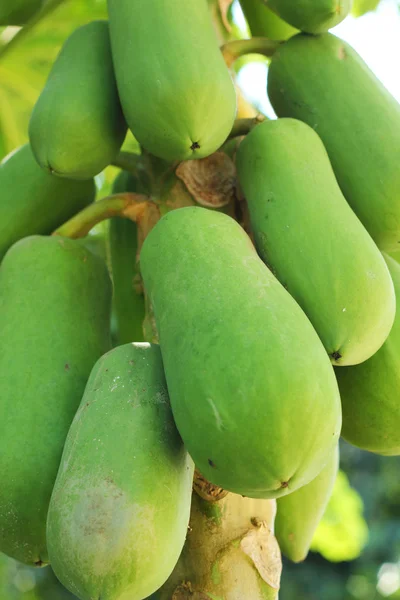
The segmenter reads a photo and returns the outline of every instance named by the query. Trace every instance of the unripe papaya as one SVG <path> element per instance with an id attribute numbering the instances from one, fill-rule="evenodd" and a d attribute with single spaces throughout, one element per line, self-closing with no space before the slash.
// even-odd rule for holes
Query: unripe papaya
<path id="1" fill-rule="evenodd" d="M 339 449 L 337 446 L 328 462 L 319 475 L 312 481 L 295 492 L 277 500 L 277 514 L 275 522 L 275 533 L 282 553 L 293 562 L 301 562 L 307 557 L 315 531 L 324 513 L 334 487 L 339 467 Z"/>
<path id="2" fill-rule="evenodd" d="M 282 19 L 294 27 L 307 33 L 318 34 L 325 32 L 339 24 L 349 14 L 353 0 L 261 0 Z"/>
<path id="3" fill-rule="evenodd" d="M 19 26 L 23 25 L 40 9 L 43 3 L 43 0 L 0 0 L 0 26 L 16 25 Z"/>
<path id="4" fill-rule="evenodd" d="M 369 69 L 361 58 L 347 43 L 331 34 L 324 34 L 316 37 L 299 34 L 283 44 L 272 58 L 268 78 L 268 94 L 275 111 L 279 117 L 294 117 L 307 123 L 319 134 L 326 148 L 339 184 L 346 199 L 380 248 L 389 251 L 396 248 L 400 241 L 400 204 L 397 200 L 400 187 L 400 172 L 397 158 L 400 148 L 400 106 Z"/>
<path id="5" fill-rule="evenodd" d="M 141 600 L 155 591 L 167 580 L 177 562 L 185 540 L 189 519 L 194 466 L 173 422 L 159 346 L 147 344 L 128 344 L 114 349 L 100 359 L 93 369 L 81 403 L 68 435 L 49 509 L 47 532 L 51 563 L 59 580 L 82 600 Z"/>
<path id="6" fill-rule="evenodd" d="M 141 0 L 108 0 L 112 51 L 118 87 L 122 105 L 127 122 L 137 140 L 152 154 L 170 161 L 205 157 L 217 150 L 227 138 L 234 122 L 236 110 L 236 97 L 233 82 L 219 50 L 206 0 L 154 0 L 148 3 Z"/>
<path id="7" fill-rule="evenodd" d="M 29 145 L 25 145 L 8 156 L 0 165 L 0 260 L 12 244 L 24 237 L 35 234 L 49 234 L 75 214 L 84 208 L 94 200 L 96 192 L 95 184 L 93 179 L 80 182 L 64 180 L 47 173 L 39 167 L 34 158 Z"/>
<path id="8" fill-rule="evenodd" d="M 181 435 L 197 467 L 207 480 L 225 489 L 253 498 L 274 498 L 288 493 L 307 483 L 317 475 L 337 442 L 341 425 L 340 401 L 332 365 L 314 329 L 298 305 L 258 257 L 250 240 L 238 223 L 225 214 L 197 207 L 173 210 L 162 218 L 145 239 L 140 260 L 143 279 L 154 310 L 174 417 Z"/>
<path id="9" fill-rule="evenodd" d="M 287 23 L 271 10 L 260 0 L 240 0 L 240 4 L 242 8 L 245 17 L 248 23 L 252 36 L 266 37 L 272 40 L 280 41 L 285 40 L 297 33 L 296 29 Z"/>
<path id="10" fill-rule="evenodd" d="M 343 437 L 349 442 L 365 450 L 384 455 L 400 455 L 400 440 L 399 436 L 400 422 L 400 409 L 398 392 L 400 385 L 400 265 L 392 258 L 384 253 L 385 259 L 394 283 L 397 301 L 397 308 L 395 321 L 389 336 L 382 348 L 371 358 L 361 365 L 341 369 L 337 369 L 336 373 L 342 398 L 343 418 Z"/>
<path id="11" fill-rule="evenodd" d="M 24 563 L 39 566 L 48 563 L 45 532 L 48 507 L 67 433 L 81 399 L 90 372 L 97 359 L 110 348 L 109 322 L 110 318 L 111 286 L 107 270 L 103 261 L 86 250 L 81 243 L 61 237 L 32 236 L 16 243 L 7 253 L 0 268 L 0 378 L 1 384 L 0 407 L 0 471 L 2 478 L 0 489 L 0 551 Z"/>
<path id="12" fill-rule="evenodd" d="M 144 341 L 143 324 L 145 316 L 145 305 L 144 296 L 141 288 L 141 279 L 137 261 L 138 247 L 138 231 L 136 223 L 126 218 L 115 217 L 110 220 L 109 233 L 111 264 L 114 291 L 113 298 L 113 303 L 116 320 L 116 336 L 119 345 L 135 341 L 139 342 Z M 140 188 L 138 180 L 128 172 L 121 172 L 114 182 L 113 193 L 138 192 Z"/>
<path id="13" fill-rule="evenodd" d="M 257 249 L 262 258 L 303 309 L 313 325 L 333 363 L 340 366 L 360 363 L 371 357 L 382 345 L 389 334 L 394 320 L 396 305 L 393 283 L 383 257 L 372 239 L 346 201 L 338 185 L 325 149 L 318 135 L 307 125 L 294 119 L 278 119 L 260 124 L 242 141 L 237 154 L 237 165 L 239 180 L 247 200 Z"/>
<path id="14" fill-rule="evenodd" d="M 79 28 L 67 39 L 51 71 L 47 82 L 33 110 L 29 127 L 29 134 L 33 153 L 41 167 L 59 176 L 74 179 L 88 179 L 98 174 L 114 160 L 125 138 L 127 127 L 120 104 L 113 67 L 108 23 L 104 21 L 94 21 Z"/>
<path id="15" fill-rule="evenodd" d="M 233 494 L 229 494 L 220 501 L 211 503 L 193 493 L 190 522 L 186 542 L 178 563 L 171 576 L 162 588 L 153 595 L 149 600 L 268 600 L 277 600 L 282 566 L 279 548 L 273 533 L 276 504 L 275 500 L 254 500 Z"/>

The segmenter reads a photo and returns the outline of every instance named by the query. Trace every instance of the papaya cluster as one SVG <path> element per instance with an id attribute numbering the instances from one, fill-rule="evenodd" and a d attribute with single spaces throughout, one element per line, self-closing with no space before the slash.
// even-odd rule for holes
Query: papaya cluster
<path id="1" fill-rule="evenodd" d="M 108 0 L 109 21 L 94 21 L 76 30 L 65 42 L 31 115 L 29 141 L 0 164 L 0 473 L 0 552 L 28 566 L 50 566 L 69 593 L 82 600 L 181 600 L 197 593 L 203 598 L 277 600 L 282 552 L 295 562 L 304 560 L 333 488 L 339 465 L 339 435 L 362 449 L 385 455 L 399 455 L 400 320 L 395 304 L 400 292 L 400 265 L 391 255 L 400 244 L 399 106 L 349 45 L 327 31 L 347 16 L 352 3 L 338 0 L 240 0 L 253 35 L 280 40 L 269 67 L 268 94 L 278 118 L 252 127 L 234 152 L 238 195 L 229 211 L 205 208 L 194 200 L 178 209 L 160 200 L 160 181 L 183 161 L 206 159 L 222 148 L 234 126 L 237 107 L 234 83 L 219 48 L 206 0 Z M 96 195 L 95 176 L 118 159 L 128 128 L 142 147 L 135 174 L 123 171 L 113 184 L 116 197 L 141 195 L 164 216 L 147 230 L 113 212 L 104 249 L 94 250 L 91 238 L 62 234 L 64 222 L 92 215 Z M 25 22 L 38 5 L 22 1 L 18 23 Z M 155 164 L 168 166 L 157 179 Z M 14 16 L 5 14 L 5 24 L 13 24 Z"/>

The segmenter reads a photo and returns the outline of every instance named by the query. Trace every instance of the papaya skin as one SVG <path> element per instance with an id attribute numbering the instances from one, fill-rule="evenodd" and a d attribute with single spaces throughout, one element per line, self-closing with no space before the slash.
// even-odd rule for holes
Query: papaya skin
<path id="1" fill-rule="evenodd" d="M 140 274 L 137 261 L 138 247 L 138 229 L 136 223 L 128 219 L 116 217 L 109 221 L 109 240 L 113 285 L 114 290 L 113 303 L 116 319 L 116 337 L 119 346 L 134 341 L 139 342 L 144 341 L 143 324 L 145 316 L 145 302 L 143 292 L 137 289 L 141 284 Z M 123 170 L 115 180 L 113 187 L 113 193 L 136 192 L 141 192 L 140 182 L 133 175 Z"/>
<path id="2" fill-rule="evenodd" d="M 394 283 L 397 300 L 397 311 L 393 327 L 384 345 L 374 356 L 361 365 L 335 370 L 341 394 L 343 413 L 343 437 L 350 443 L 364 450 L 387 456 L 395 456 L 400 455 L 399 429 L 400 425 L 400 410 L 398 392 L 400 384 L 400 265 L 390 255 L 384 254 L 385 259 Z"/>
<path id="3" fill-rule="evenodd" d="M 343 366 L 361 363 L 377 352 L 389 335 L 395 317 L 396 303 L 393 284 L 387 266 L 377 246 L 349 206 L 338 185 L 325 149 L 319 137 L 311 127 L 296 119 L 284 118 L 259 124 L 239 146 L 236 161 L 239 181 L 248 203 L 255 242 L 260 256 L 303 309 L 317 332 L 333 364 Z"/>
<path id="4" fill-rule="evenodd" d="M 82 244 L 65 238 L 33 236 L 17 242 L 7 253 L 0 268 L 0 312 L 1 316 L 0 369 L 2 392 L 0 399 L 0 470 L 3 478 L 0 490 L 0 551 L 28 565 L 42 566 L 49 562 L 46 544 L 46 518 L 51 494 L 68 430 L 78 406 L 90 371 L 97 359 L 110 348 L 109 326 L 111 297 L 111 284 L 104 262 L 87 251 Z"/>
<path id="5" fill-rule="evenodd" d="M 300 562 L 306 559 L 315 532 L 328 504 L 337 476 L 339 465 L 339 449 L 337 446 L 328 462 L 321 472 L 315 479 L 292 494 L 277 500 L 277 515 L 275 521 L 275 534 L 282 552 L 287 558 L 294 562 Z"/>
<path id="6" fill-rule="evenodd" d="M 9 26 L 7 25 L 19 26 L 24 25 L 41 7 L 43 3 L 43 0 L 0 0 L 0 26 Z"/>
<path id="7" fill-rule="evenodd" d="M 20 239 L 35 234 L 49 234 L 59 226 L 88 205 L 94 200 L 96 192 L 95 184 L 93 179 L 82 182 L 63 180 L 44 171 L 37 165 L 29 145 L 24 145 L 8 156 L 0 165 L 0 261 L 10 246 Z"/>
<path id="8" fill-rule="evenodd" d="M 194 466 L 175 427 L 168 395 L 159 346 L 143 343 L 120 346 L 102 357 L 93 369 L 81 403 L 68 435 L 49 510 L 47 532 L 52 567 L 62 583 L 82 600 L 141 600 L 155 591 L 166 581 L 176 564 L 184 544 L 189 520 Z"/>
<path id="9" fill-rule="evenodd" d="M 398 201 L 400 185 L 400 175 L 397 158 L 399 151 L 400 129 L 400 106 L 369 69 L 358 54 L 345 42 L 331 34 L 325 34 L 315 37 L 298 34 L 283 44 L 271 60 L 268 78 L 268 94 L 273 107 L 279 117 L 292 117 L 303 121 L 315 129 L 325 145 L 338 182 L 346 199 L 381 250 L 391 251 L 400 245 L 400 205 Z"/>
<path id="10" fill-rule="evenodd" d="M 85 25 L 75 30 L 65 43 L 53 66 L 46 84 L 32 112 L 29 128 L 29 137 L 35 157 L 41 167 L 59 176 L 78 180 L 91 178 L 98 174 L 114 160 L 124 140 L 127 130 L 118 95 L 112 61 L 108 22 L 98 20 Z"/>
<path id="11" fill-rule="evenodd" d="M 312 34 L 320 34 L 325 32 L 339 24 L 349 14 L 353 0 L 295 0 L 262 0 L 264 4 L 276 13 L 282 19 L 294 27 L 301 31 Z"/>
<path id="12" fill-rule="evenodd" d="M 117 82 L 124 114 L 130 128 L 141 145 L 154 155 L 169 161 L 178 161 L 205 157 L 213 153 L 224 143 L 232 128 L 236 112 L 236 95 L 231 77 L 222 57 L 213 27 L 206 0 L 156 0 L 151 3 L 140 0 L 108 0 L 108 6 L 112 49 Z"/>
<path id="13" fill-rule="evenodd" d="M 297 33 L 299 31 L 284 21 L 264 4 L 259 0 L 240 0 L 240 4 L 242 8 L 245 17 L 248 23 L 252 36 L 266 37 L 272 40 L 281 41 L 285 40 Z"/>
<path id="14" fill-rule="evenodd" d="M 314 478 L 325 464 L 327 456 L 336 445 L 341 425 L 341 410 L 337 386 L 329 359 L 316 333 L 300 308 L 258 257 L 250 240 L 239 224 L 225 214 L 197 207 L 189 207 L 176 210 L 164 216 L 147 236 L 142 249 L 140 263 L 143 280 L 154 310 L 174 418 L 184 442 L 198 469 L 206 479 L 226 490 L 254 498 L 274 498 L 289 493 Z"/>

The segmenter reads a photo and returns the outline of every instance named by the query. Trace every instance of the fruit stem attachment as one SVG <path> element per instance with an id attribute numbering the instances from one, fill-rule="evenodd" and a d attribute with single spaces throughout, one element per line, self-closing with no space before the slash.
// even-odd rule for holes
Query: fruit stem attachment
<path id="1" fill-rule="evenodd" d="M 229 135 L 228 140 L 236 137 L 243 136 L 247 135 L 252 129 L 267 119 L 264 115 L 259 114 L 253 118 L 248 118 L 236 119 L 230 134 Z"/>
<path id="2" fill-rule="evenodd" d="M 121 151 L 114 160 L 111 164 L 114 166 L 131 173 L 134 175 L 137 175 L 138 168 L 137 168 L 140 157 L 140 155 L 125 151 Z"/>
<path id="3" fill-rule="evenodd" d="M 221 51 L 224 59 L 229 69 L 237 59 L 248 54 L 260 54 L 271 58 L 282 42 L 269 40 L 268 38 L 258 37 L 247 39 L 230 41 L 221 46 Z"/>
<path id="4" fill-rule="evenodd" d="M 43 8 L 38 11 L 26 24 L 25 26 L 21 28 L 11 40 L 5 45 L 0 48 L 0 59 L 3 59 L 5 55 L 9 52 L 22 41 L 30 32 L 34 27 L 51 13 L 62 4 L 67 0 L 50 0 L 44 4 Z"/>
<path id="5" fill-rule="evenodd" d="M 147 235 L 160 218 L 160 212 L 158 206 L 146 196 L 134 193 L 123 193 L 106 197 L 90 205 L 77 214 L 55 231 L 52 235 L 58 235 L 74 239 L 85 237 L 94 226 L 107 219 L 114 217 L 120 217 L 127 218 L 133 221 L 138 225 L 139 243 L 139 249 Z"/>

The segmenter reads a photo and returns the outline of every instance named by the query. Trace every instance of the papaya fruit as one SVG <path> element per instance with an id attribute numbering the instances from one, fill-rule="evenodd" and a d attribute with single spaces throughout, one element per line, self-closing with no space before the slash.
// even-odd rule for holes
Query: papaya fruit
<path id="1" fill-rule="evenodd" d="M 276 504 L 275 500 L 254 500 L 230 493 L 220 501 L 210 503 L 193 493 L 190 521 L 186 542 L 176 567 L 168 580 L 149 600 L 223 600 L 277 600 L 282 566 L 279 548 L 273 533 Z"/>
<path id="2" fill-rule="evenodd" d="M 274 498 L 288 493 L 307 483 L 319 473 L 337 442 L 341 425 L 340 401 L 332 365 L 313 327 L 298 305 L 259 258 L 248 236 L 236 221 L 225 214 L 198 207 L 186 207 L 167 213 L 147 236 L 141 252 L 140 263 L 144 284 L 154 310 L 174 418 L 184 442 L 198 469 L 207 480 L 227 490 L 254 498 Z"/>
<path id="3" fill-rule="evenodd" d="M 134 341 L 139 342 L 144 341 L 143 324 L 145 316 L 145 304 L 137 258 L 138 250 L 138 231 L 136 223 L 126 218 L 115 217 L 110 220 L 109 229 L 109 237 L 111 265 L 114 292 L 113 297 L 113 305 L 116 322 L 116 341 L 120 345 Z M 140 188 L 140 184 L 134 176 L 127 172 L 122 171 L 115 181 L 113 187 L 113 193 L 138 192 Z"/>
<path id="4" fill-rule="evenodd" d="M 160 350 L 157 345 L 135 343 L 117 347 L 100 359 L 92 371 L 83 398 L 68 435 L 49 509 L 47 531 L 49 550 L 52 567 L 62 583 L 82 600 L 97 598 L 119 600 L 141 600 L 155 591 L 167 580 L 177 562 L 185 540 L 189 519 L 194 465 L 183 445 L 174 423 L 168 396 Z"/>
<path id="5" fill-rule="evenodd" d="M 156 156 L 172 161 L 206 157 L 217 150 L 226 140 L 234 122 L 236 110 L 236 95 L 232 79 L 221 54 L 213 27 L 206 0 L 155 0 L 151 3 L 145 3 L 141 0 L 108 0 L 111 43 L 118 88 L 125 117 L 132 132 L 143 147 Z"/>
<path id="6" fill-rule="evenodd" d="M 368 451 L 383 455 L 400 455 L 400 441 L 399 437 L 400 417 L 400 408 L 398 398 L 398 392 L 400 383 L 400 266 L 390 255 L 383 254 L 394 283 L 397 301 L 397 308 L 395 321 L 388 338 L 380 350 L 366 362 L 361 365 L 336 370 L 336 374 L 341 394 L 343 413 L 343 437 L 352 444 Z"/>
<path id="7" fill-rule="evenodd" d="M 268 78 L 268 94 L 273 107 L 279 117 L 294 117 L 307 123 L 319 134 L 326 148 L 339 184 L 346 199 L 377 244 L 380 249 L 390 251 L 400 244 L 400 204 L 397 200 L 400 187 L 400 172 L 397 159 L 400 141 L 400 106 L 369 69 L 361 58 L 347 43 L 331 34 L 324 34 L 316 37 L 299 34 L 283 44 L 272 58 Z"/>
<path id="8" fill-rule="evenodd" d="M 4 600 L 77 600 L 77 598 L 68 592 L 58 581 L 50 567 L 38 569 L 24 565 L 10 558 L 3 554 L 0 554 L 0 597 Z"/>
<path id="9" fill-rule="evenodd" d="M 80 27 L 68 38 L 54 64 L 46 84 L 32 112 L 29 127 L 29 135 L 33 153 L 40 166 L 56 175 L 72 179 L 88 179 L 98 174 L 114 160 L 124 140 L 127 130 L 118 95 L 112 60 L 108 22 L 99 20 Z"/>
<path id="10" fill-rule="evenodd" d="M 240 4 L 249 27 L 252 36 L 266 37 L 272 40 L 282 41 L 287 39 L 299 31 L 284 21 L 265 4 L 262 3 L 261 0 L 240 0 Z"/>
<path id="11" fill-rule="evenodd" d="M 69 427 L 80 402 L 90 372 L 97 359 L 110 348 L 110 334 L 109 330 L 111 295 L 111 285 L 106 267 L 103 261 L 86 250 L 81 243 L 57 236 L 51 237 L 31 236 L 16 243 L 7 253 L 0 267 L 0 373 L 1 385 L 0 408 L 0 471 L 3 479 L 0 488 L 0 550 L 9 556 L 27 564 L 41 566 L 48 563 L 46 540 L 46 518 L 51 494 Z"/>
<path id="12" fill-rule="evenodd" d="M 10 246 L 20 239 L 35 234 L 49 234 L 58 227 L 93 201 L 96 193 L 96 187 L 93 179 L 81 182 L 64 180 L 47 173 L 38 166 L 33 156 L 29 145 L 24 145 L 8 156 L 0 165 L 0 261 Z"/>
<path id="13" fill-rule="evenodd" d="M 332 493 L 339 467 L 339 446 L 334 451 L 320 474 L 312 481 L 295 492 L 277 500 L 277 515 L 275 521 L 275 534 L 282 552 L 287 558 L 294 562 L 301 562 L 307 557 L 315 531 L 324 513 Z"/>
<path id="14" fill-rule="evenodd" d="M 349 14 L 353 0 L 295 0 L 261 0 L 282 19 L 297 29 L 310 34 L 320 34 L 325 32 L 339 24 Z"/>
<path id="15" fill-rule="evenodd" d="M 9 26 L 7 25 L 19 26 L 24 25 L 41 7 L 44 0 L 0 0 L 0 26 Z"/>
<path id="16" fill-rule="evenodd" d="M 256 247 L 261 257 L 303 309 L 313 325 L 333 363 L 340 366 L 360 363 L 371 357 L 382 345 L 388 336 L 394 321 L 396 303 L 393 285 L 387 266 L 377 246 L 347 203 L 338 185 L 325 149 L 316 132 L 303 122 L 288 118 L 265 122 L 255 127 L 240 145 L 236 161 L 239 181 L 247 200 Z"/>

